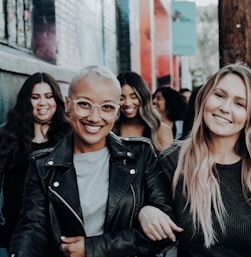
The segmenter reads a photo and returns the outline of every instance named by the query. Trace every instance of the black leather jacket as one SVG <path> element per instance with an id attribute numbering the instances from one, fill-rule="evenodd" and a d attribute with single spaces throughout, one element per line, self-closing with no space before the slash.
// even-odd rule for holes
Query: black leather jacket
<path id="1" fill-rule="evenodd" d="M 141 207 L 147 204 L 159 207 L 164 211 L 168 213 L 168 207 L 166 203 L 166 189 L 164 175 L 155 169 L 157 158 L 147 139 L 123 139 L 111 133 L 107 138 L 107 144 L 111 154 L 110 161 L 108 201 L 103 235 L 92 237 L 87 237 L 85 241 L 86 257 L 151 256 L 169 244 L 170 240 L 154 242 L 146 238 L 138 223 L 138 214 Z M 52 152 L 35 157 L 30 166 L 25 188 L 25 198 L 20 220 L 11 241 L 10 248 L 10 256 L 21 257 L 55 257 L 64 256 L 59 250 L 60 236 L 85 236 L 84 224 L 82 212 L 80 205 L 75 169 L 73 164 L 72 135 L 70 134 L 58 144 Z"/>

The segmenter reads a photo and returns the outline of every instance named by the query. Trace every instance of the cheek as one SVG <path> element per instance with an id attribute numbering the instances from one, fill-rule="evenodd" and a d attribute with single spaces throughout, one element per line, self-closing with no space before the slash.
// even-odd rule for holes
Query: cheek
<path id="1" fill-rule="evenodd" d="M 52 99 L 47 103 L 52 107 L 53 107 L 57 108 L 57 104 L 55 100 L 56 99 Z"/>
<path id="2" fill-rule="evenodd" d="M 31 104 L 33 109 L 35 108 L 37 104 L 36 101 L 31 100 Z"/>
<path id="3" fill-rule="evenodd" d="M 236 117 L 236 121 L 240 124 L 243 124 L 244 127 L 247 122 L 247 112 L 248 111 L 244 110 L 242 111 L 237 114 L 236 115 L 237 119 Z"/>
<path id="4" fill-rule="evenodd" d="M 159 104 L 159 110 L 164 111 L 165 111 L 165 102 L 163 101 L 159 101 L 158 106 Z"/>

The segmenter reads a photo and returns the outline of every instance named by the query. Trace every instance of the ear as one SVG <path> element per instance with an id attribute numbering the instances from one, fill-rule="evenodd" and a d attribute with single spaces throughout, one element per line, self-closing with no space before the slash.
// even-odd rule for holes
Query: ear
<path id="1" fill-rule="evenodd" d="M 65 102 L 64 106 L 65 104 L 65 109 L 66 113 L 69 113 L 70 107 L 70 100 L 68 96 L 65 96 Z"/>

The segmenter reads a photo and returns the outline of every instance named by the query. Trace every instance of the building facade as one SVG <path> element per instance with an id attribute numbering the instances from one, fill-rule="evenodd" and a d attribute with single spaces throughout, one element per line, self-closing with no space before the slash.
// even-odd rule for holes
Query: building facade
<path id="1" fill-rule="evenodd" d="M 15 102 L 16 96 L 25 79 L 30 75 L 36 72 L 47 72 L 54 76 L 59 82 L 64 95 L 66 94 L 69 83 L 76 71 L 87 65 L 96 64 L 106 65 L 116 75 L 126 70 L 133 70 L 141 74 L 149 84 L 153 91 L 157 76 L 167 74 L 172 71 L 172 62 L 170 41 L 171 1 L 167 0 L 40 0 L 0 0 L 0 125 L 5 121 L 7 112 Z"/>

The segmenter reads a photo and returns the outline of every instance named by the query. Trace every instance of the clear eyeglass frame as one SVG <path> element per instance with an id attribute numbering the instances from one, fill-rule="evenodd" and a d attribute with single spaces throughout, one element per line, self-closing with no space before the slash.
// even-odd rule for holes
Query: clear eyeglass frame
<path id="1" fill-rule="evenodd" d="M 118 110 L 120 107 L 120 105 L 118 104 L 107 102 L 109 103 L 98 104 L 94 104 L 90 101 L 86 99 L 72 99 L 70 98 L 74 105 L 74 110 L 76 114 L 82 117 L 87 117 L 91 114 L 92 114 L 95 108 L 99 109 L 98 110 L 98 112 L 101 118 L 105 120 L 112 120 L 115 118 L 116 118 Z"/>

